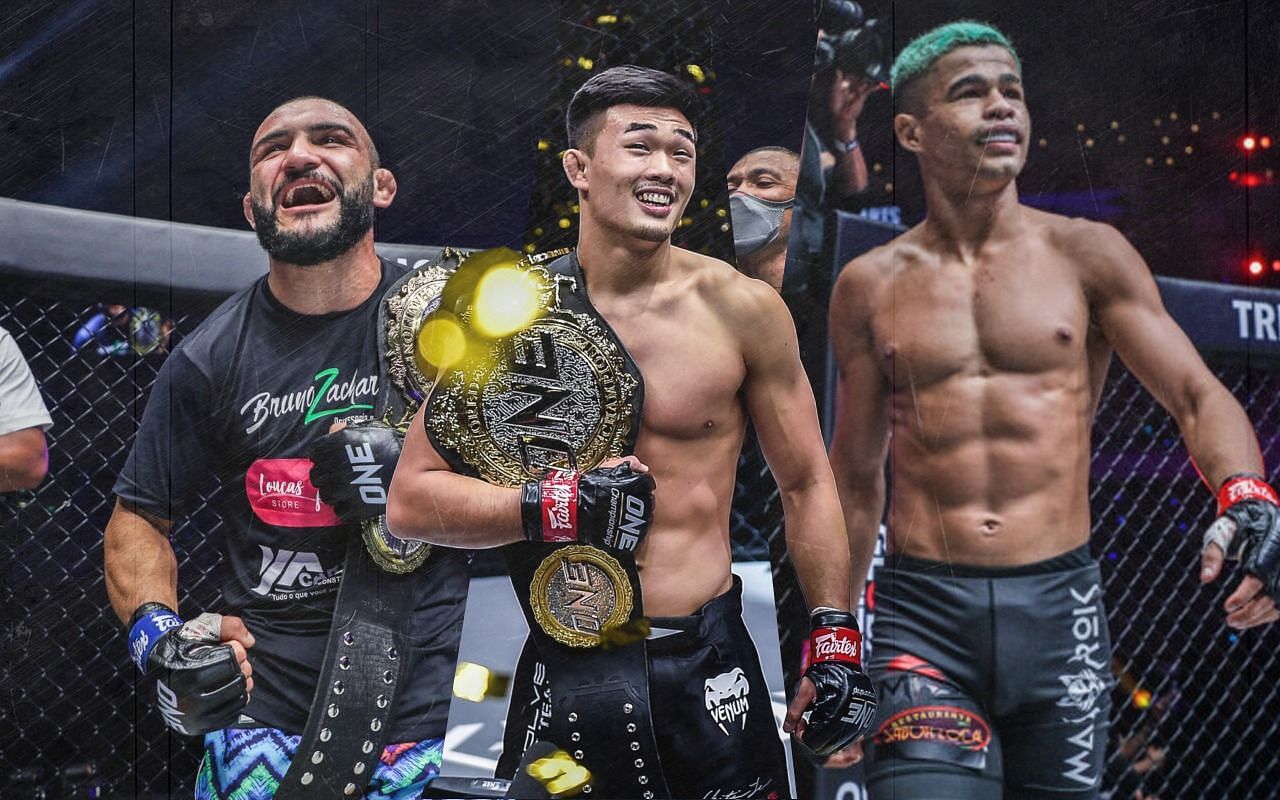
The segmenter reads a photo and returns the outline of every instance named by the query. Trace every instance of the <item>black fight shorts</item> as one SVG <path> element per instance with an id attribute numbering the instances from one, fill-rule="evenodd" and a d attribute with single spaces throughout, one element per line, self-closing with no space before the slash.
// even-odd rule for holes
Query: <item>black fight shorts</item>
<path id="1" fill-rule="evenodd" d="M 687 617 L 650 617 L 654 637 L 648 641 L 650 697 L 655 733 L 666 781 L 673 797 L 684 799 L 766 798 L 780 800 L 791 796 L 783 747 L 756 648 L 742 619 L 741 582 L 735 575 L 733 588 Z M 527 642 L 513 681 L 512 700 L 508 713 L 504 751 L 497 774 L 506 775 L 515 768 L 523 748 L 546 732 L 551 712 L 545 667 Z"/>
<path id="2" fill-rule="evenodd" d="M 892 557 L 876 577 L 876 609 L 869 666 L 879 694 L 879 712 L 867 752 L 867 783 L 871 800 L 926 800 L 930 798 L 1097 798 L 1106 750 L 1111 689 L 1110 646 L 1098 567 L 1083 547 L 1046 561 L 1014 568 L 973 568 L 907 557 Z"/>

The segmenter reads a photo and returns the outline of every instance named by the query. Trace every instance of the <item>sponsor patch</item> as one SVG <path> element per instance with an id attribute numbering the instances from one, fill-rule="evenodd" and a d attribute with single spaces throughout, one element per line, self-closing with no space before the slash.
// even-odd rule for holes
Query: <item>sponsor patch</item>
<path id="1" fill-rule="evenodd" d="M 260 459 L 249 465 L 245 480 L 247 498 L 255 516 L 263 522 L 274 526 L 290 528 L 301 527 L 330 527 L 344 524 L 331 507 L 321 501 L 317 490 L 308 479 L 313 462 L 305 458 L 284 459 Z"/>
<path id="2" fill-rule="evenodd" d="M 969 710 L 956 706 L 946 706 L 938 705 L 913 708 L 897 713 L 883 722 L 873 737 L 873 741 L 878 745 L 915 741 L 937 742 L 969 751 L 981 751 L 986 749 L 990 740 L 990 731 L 986 721 Z"/>

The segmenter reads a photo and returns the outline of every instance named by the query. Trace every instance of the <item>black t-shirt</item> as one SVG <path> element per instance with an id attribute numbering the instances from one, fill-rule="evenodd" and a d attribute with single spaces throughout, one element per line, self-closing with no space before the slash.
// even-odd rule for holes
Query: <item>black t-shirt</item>
<path id="1" fill-rule="evenodd" d="M 377 314 L 381 297 L 405 269 L 384 260 L 380 285 L 367 301 L 350 311 L 308 316 L 289 310 L 271 295 L 265 276 L 224 303 L 174 350 L 159 373 L 128 460 L 114 487 L 119 497 L 165 519 L 178 519 L 193 510 L 207 491 L 221 485 L 221 514 L 230 573 L 222 586 L 227 612 L 241 615 L 257 641 L 249 653 L 255 685 L 246 713 L 262 723 L 296 734 L 302 732 L 323 659 L 348 537 L 360 535 L 356 526 L 343 524 L 310 484 L 308 448 L 335 423 L 372 417 L 378 394 Z M 418 573 L 418 598 L 410 630 L 416 662 L 409 664 L 390 741 L 401 742 L 444 736 L 467 584 L 463 555 L 438 546 Z M 201 535 L 201 531 L 179 530 L 176 535 Z"/>

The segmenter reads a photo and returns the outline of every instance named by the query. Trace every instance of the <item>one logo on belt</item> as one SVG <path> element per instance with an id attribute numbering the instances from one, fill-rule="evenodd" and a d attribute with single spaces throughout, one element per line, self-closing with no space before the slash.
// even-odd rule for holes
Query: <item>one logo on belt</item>
<path id="1" fill-rule="evenodd" d="M 705 680 L 704 689 L 704 704 L 712 719 L 726 736 L 730 734 L 729 727 L 738 722 L 737 730 L 744 730 L 749 703 L 750 687 L 744 672 L 741 668 L 736 667 L 729 671 Z"/>

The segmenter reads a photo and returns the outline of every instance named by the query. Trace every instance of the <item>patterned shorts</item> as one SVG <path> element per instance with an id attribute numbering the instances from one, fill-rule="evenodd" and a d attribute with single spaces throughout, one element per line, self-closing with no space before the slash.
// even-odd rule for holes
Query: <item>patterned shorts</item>
<path id="1" fill-rule="evenodd" d="M 273 797 L 301 741 L 300 736 L 286 734 L 278 729 L 263 728 L 229 728 L 207 734 L 204 739 L 204 756 L 197 775 L 195 793 L 196 800 L 266 800 Z M 444 739 L 430 739 L 421 742 L 389 745 L 383 752 L 375 768 L 365 796 L 371 800 L 410 800 L 420 796 L 426 784 L 440 772 Z"/>

